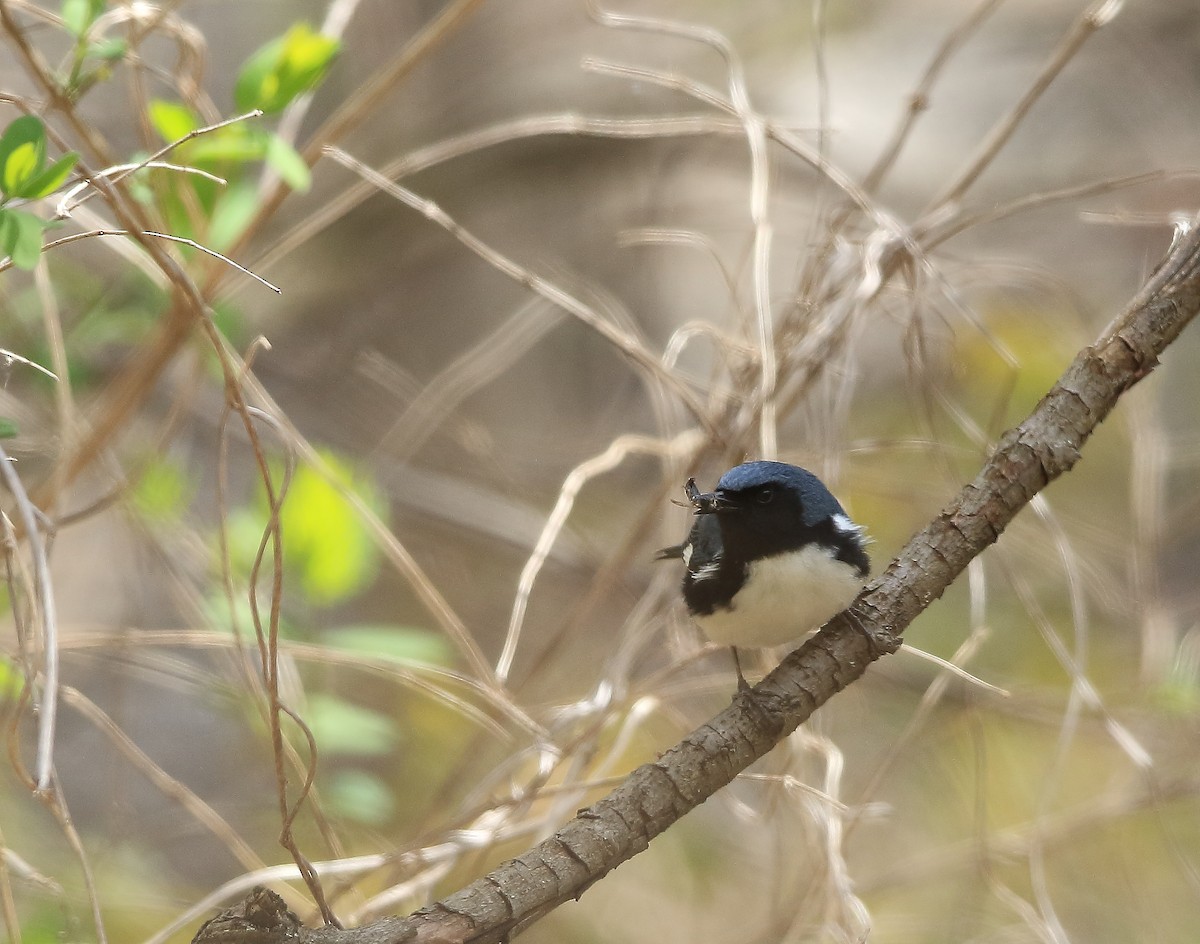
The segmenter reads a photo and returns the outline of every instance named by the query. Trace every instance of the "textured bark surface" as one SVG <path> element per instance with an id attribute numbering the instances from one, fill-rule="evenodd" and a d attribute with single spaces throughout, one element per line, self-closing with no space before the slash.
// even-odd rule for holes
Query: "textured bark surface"
<path id="1" fill-rule="evenodd" d="M 1155 368 L 1159 356 L 1200 309 L 1200 233 L 1183 234 L 1145 287 L 1095 344 L 1083 350 L 1023 423 L 1006 433 L 978 475 L 935 520 L 916 536 L 855 604 L 853 617 L 839 616 L 792 654 L 750 692 L 737 695 L 731 705 L 653 763 L 640 766 L 613 793 L 585 809 L 550 838 L 459 891 L 405 918 L 391 918 L 359 929 L 304 929 L 270 893 L 257 889 L 248 900 L 202 926 L 195 944 L 272 944 L 286 941 L 319 944 L 400 944 L 404 942 L 498 942 L 588 888 L 761 757 L 831 697 L 863 674 L 870 663 L 899 647 L 901 633 L 920 612 L 941 595 L 974 557 L 991 544 L 1031 498 L 1079 460 L 1082 446 L 1124 392 Z"/>

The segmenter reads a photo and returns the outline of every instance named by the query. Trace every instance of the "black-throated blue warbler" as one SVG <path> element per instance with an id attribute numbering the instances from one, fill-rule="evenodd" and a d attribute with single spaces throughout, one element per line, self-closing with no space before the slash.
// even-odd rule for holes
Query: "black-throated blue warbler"
<path id="1" fill-rule="evenodd" d="M 791 641 L 820 626 L 849 605 L 861 590 L 870 571 L 864 530 L 852 522 L 838 501 L 815 475 L 802 468 L 781 462 L 758 460 L 739 465 L 722 475 L 713 493 L 702 493 L 691 478 L 684 491 L 696 517 L 685 543 L 659 551 L 659 559 L 681 558 L 686 568 L 681 588 L 689 613 L 711 641 L 732 646 L 740 688 L 747 687 L 737 658 L 737 647 L 767 647 Z"/>

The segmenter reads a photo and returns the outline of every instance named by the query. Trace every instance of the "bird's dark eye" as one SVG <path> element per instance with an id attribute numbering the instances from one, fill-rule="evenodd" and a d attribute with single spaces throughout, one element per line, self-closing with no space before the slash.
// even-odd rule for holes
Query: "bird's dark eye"
<path id="1" fill-rule="evenodd" d="M 756 501 L 760 504 L 769 504 L 775 496 L 775 491 L 771 486 L 767 486 L 760 489 L 756 494 Z"/>

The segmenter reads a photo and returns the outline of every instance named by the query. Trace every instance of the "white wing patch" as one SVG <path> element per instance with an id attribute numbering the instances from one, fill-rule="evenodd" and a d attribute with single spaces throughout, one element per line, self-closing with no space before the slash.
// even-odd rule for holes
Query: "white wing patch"
<path id="1" fill-rule="evenodd" d="M 705 564 L 692 574 L 692 579 L 696 581 L 700 581 L 712 579 L 716 577 L 720 570 L 720 561 L 716 560 Z"/>
<path id="2" fill-rule="evenodd" d="M 861 526 L 854 523 L 845 514 L 834 514 L 831 519 L 835 530 L 843 534 L 851 534 L 863 538 L 865 529 Z"/>

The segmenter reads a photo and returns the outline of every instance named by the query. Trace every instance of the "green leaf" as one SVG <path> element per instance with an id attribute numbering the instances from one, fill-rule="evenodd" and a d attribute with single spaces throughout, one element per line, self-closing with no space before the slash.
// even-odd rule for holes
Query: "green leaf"
<path id="1" fill-rule="evenodd" d="M 406 664 L 447 665 L 452 661 L 452 650 L 442 635 L 419 628 L 389 625 L 358 625 L 339 628 L 331 632 L 325 637 L 331 645 L 343 650 L 362 653 L 377 658 L 383 658 Z"/>
<path id="2" fill-rule="evenodd" d="M 68 31 L 77 37 L 81 37 L 104 10 L 106 0 L 62 0 L 61 15 Z"/>
<path id="3" fill-rule="evenodd" d="M 319 748 L 323 753 L 354 754 L 362 756 L 382 756 L 394 749 L 400 738 L 399 728 L 393 719 L 380 713 L 331 695 L 319 693 L 310 696 L 307 707 L 300 713 L 315 737 Z"/>
<path id="4" fill-rule="evenodd" d="M 311 185 L 311 172 L 301 155 L 287 142 L 277 135 L 271 134 L 268 140 L 266 154 L 266 162 L 278 174 L 281 179 L 297 192 L 307 192 Z"/>
<path id="5" fill-rule="evenodd" d="M 165 459 L 154 459 L 145 467 L 134 488 L 131 495 L 134 506 L 148 521 L 161 522 L 178 520 L 189 501 L 193 490 L 187 478 L 178 465 Z"/>
<path id="6" fill-rule="evenodd" d="M 0 207 L 0 249 L 9 256 L 18 268 L 30 270 L 36 266 L 42 247 L 43 221 L 33 214 L 9 208 Z"/>
<path id="7" fill-rule="evenodd" d="M 235 101 L 239 109 L 248 110 L 258 108 L 269 114 L 280 112 L 297 97 L 315 87 L 323 78 L 340 48 L 338 41 L 315 33 L 307 23 L 297 23 L 283 36 L 269 42 L 252 55 L 243 66 L 235 85 Z"/>
<path id="8" fill-rule="evenodd" d="M 28 199 L 39 199 L 52 193 L 60 187 L 70 174 L 79 158 L 78 154 L 74 152 L 69 152 L 25 184 L 21 189 L 19 196 Z"/>
<path id="9" fill-rule="evenodd" d="M 250 335 L 246 312 L 227 301 L 218 300 L 213 304 L 211 318 L 214 325 L 235 349 L 242 349 L 249 343 Z"/>
<path id="10" fill-rule="evenodd" d="M 24 115 L 11 122 L 0 137 L 0 190 L 10 197 L 21 197 L 21 187 L 41 170 L 45 160 L 46 139 L 43 123 L 34 116 Z"/>
<path id="11" fill-rule="evenodd" d="M 254 215 L 259 205 L 257 187 L 251 180 L 242 180 L 232 184 L 218 197 L 211 216 L 206 243 L 212 248 L 218 251 L 223 251 L 233 244 L 244 231 Z"/>
<path id="12" fill-rule="evenodd" d="M 16 437 L 18 433 L 17 427 L 13 421 L 4 417 L 0 417 L 0 439 L 7 439 Z"/>
<path id="13" fill-rule="evenodd" d="M 255 637 L 253 614 L 248 596 L 240 590 L 234 597 L 231 614 L 229 600 L 222 593 L 203 600 L 203 609 L 208 626 L 218 631 L 232 632 L 236 626 L 243 640 L 253 644 Z M 280 638 L 284 640 L 309 640 L 313 637 L 306 627 L 296 625 L 281 615 L 278 627 Z M 258 596 L 261 620 L 264 632 L 268 631 L 270 590 L 264 586 Z"/>
<path id="14" fill-rule="evenodd" d="M 13 699 L 20 695 L 24 687 L 24 678 L 18 667 L 6 657 L 0 655 L 0 700 L 6 700 Z"/>
<path id="15" fill-rule="evenodd" d="M 188 161 L 192 163 L 210 163 L 228 162 L 243 163 L 261 160 L 265 158 L 268 145 L 268 136 L 261 130 L 232 126 L 196 139 L 190 143 L 186 153 Z"/>
<path id="16" fill-rule="evenodd" d="M 393 793 L 379 777 L 365 771 L 350 769 L 336 771 L 322 792 L 327 802 L 340 816 L 373 826 L 383 826 L 395 812 L 396 803 Z"/>
<path id="17" fill-rule="evenodd" d="M 308 466 L 301 466 L 296 472 L 281 512 L 285 558 L 290 566 L 298 567 L 301 586 L 313 602 L 326 605 L 343 600 L 362 590 L 374 578 L 378 564 L 378 550 L 368 530 L 352 507 L 333 486 Z M 324 458 L 339 480 L 372 506 L 380 507 L 382 503 L 372 482 L 355 475 L 349 464 L 329 453 Z"/>
<path id="18" fill-rule="evenodd" d="M 89 45 L 86 51 L 86 56 L 91 59 L 111 63 L 124 57 L 128 48 L 128 41 L 118 38 L 107 38 Z"/>
<path id="19" fill-rule="evenodd" d="M 166 143 L 172 143 L 181 139 L 201 126 L 201 122 L 194 112 L 184 104 L 160 99 L 153 99 L 148 106 L 148 117 L 153 128 Z"/>

